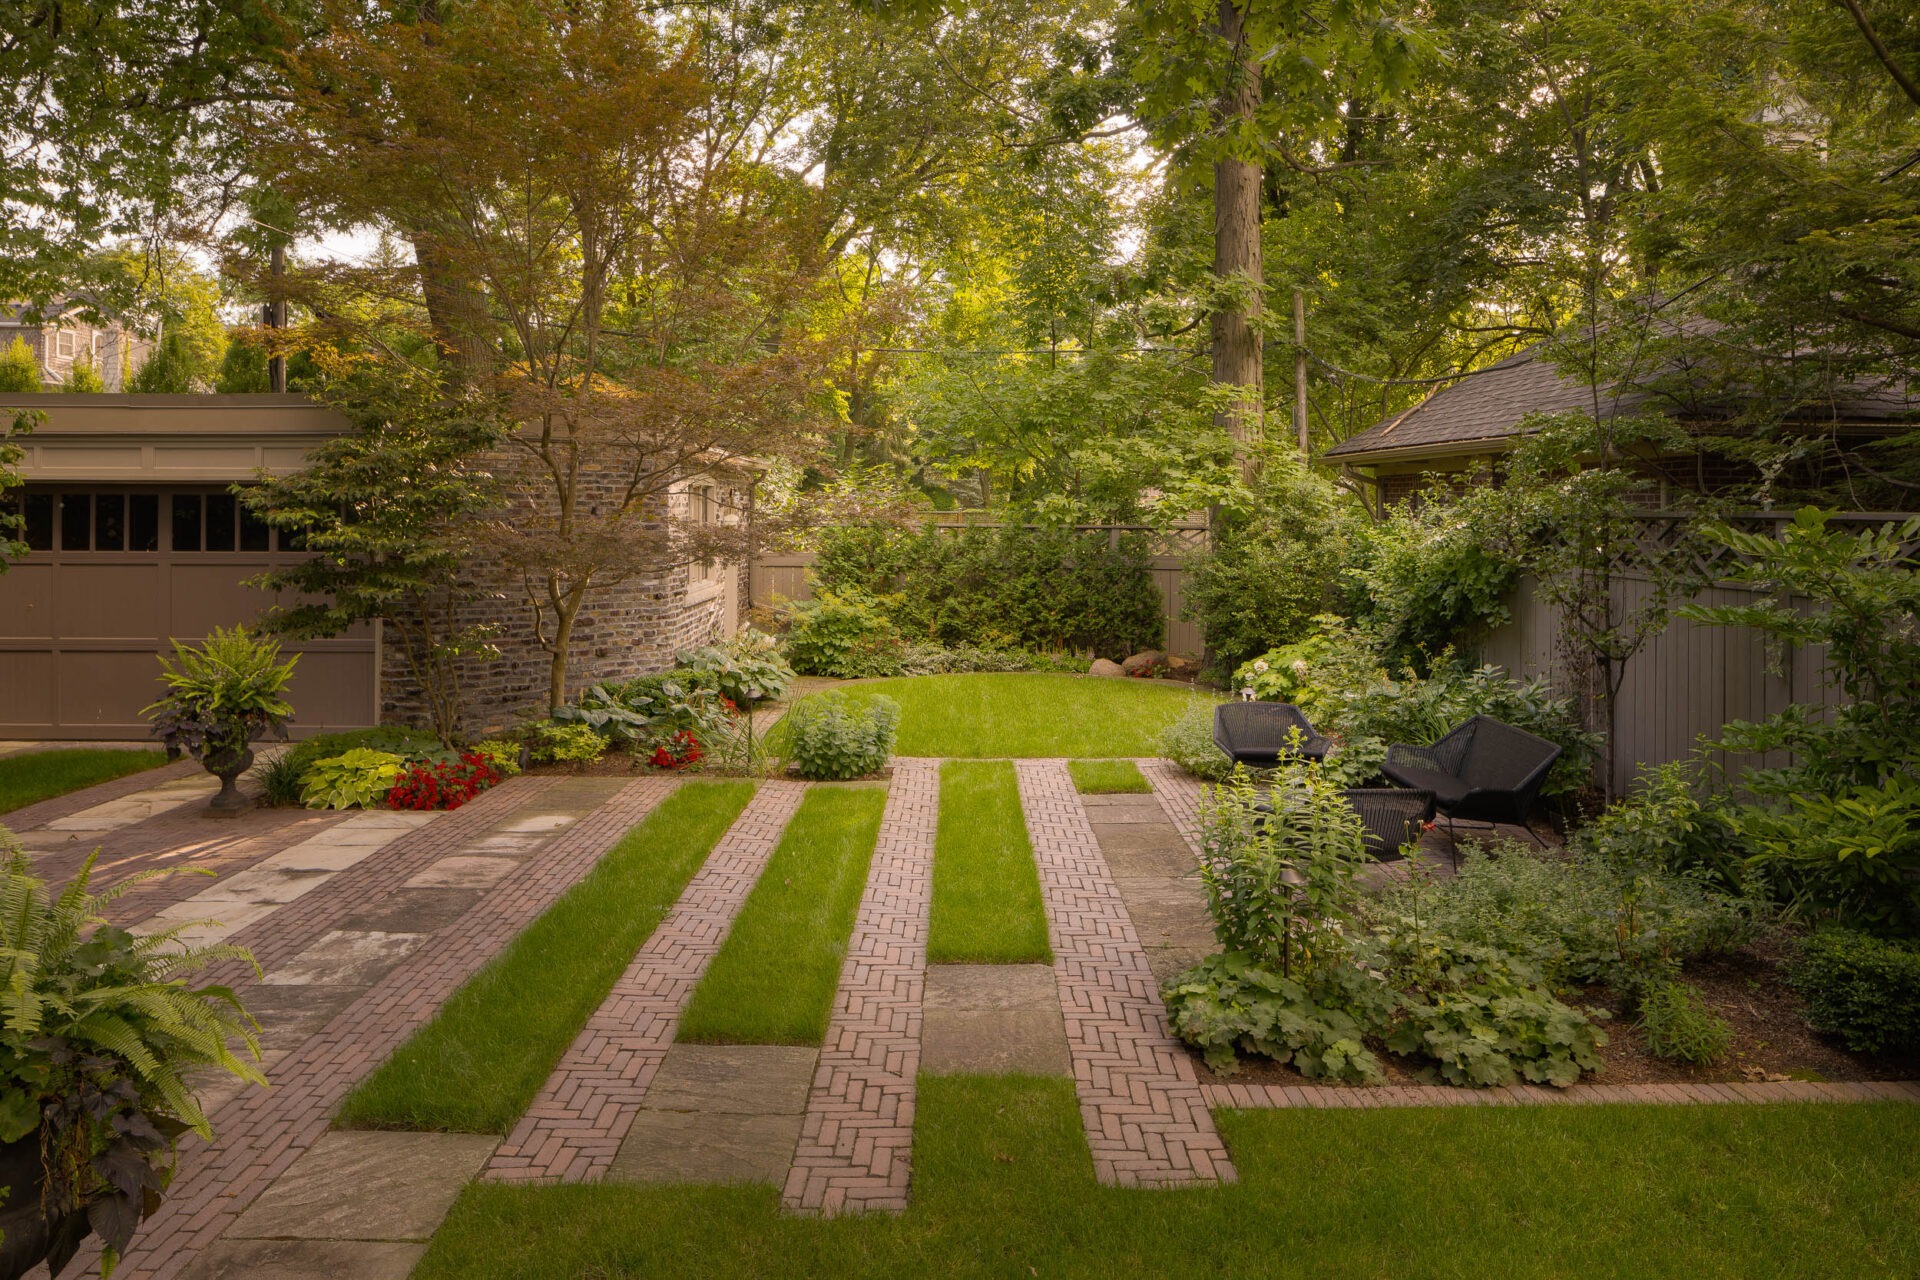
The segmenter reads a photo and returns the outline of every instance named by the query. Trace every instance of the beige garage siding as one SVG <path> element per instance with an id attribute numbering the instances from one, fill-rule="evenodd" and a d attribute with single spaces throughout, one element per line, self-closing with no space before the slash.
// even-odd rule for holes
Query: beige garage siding
<path id="1" fill-rule="evenodd" d="M 140 711 L 159 694 L 157 654 L 170 651 L 170 640 L 198 641 L 213 627 L 252 622 L 275 600 L 243 582 L 271 566 L 303 558 L 266 529 L 241 517 L 224 486 L 145 486 L 105 483 L 33 484 L 23 493 L 31 552 L 0 577 L 0 738 L 122 739 L 143 737 L 148 729 Z M 287 647 L 301 655 L 290 694 L 300 735 L 376 722 L 377 637 L 369 626 L 338 638 Z"/>

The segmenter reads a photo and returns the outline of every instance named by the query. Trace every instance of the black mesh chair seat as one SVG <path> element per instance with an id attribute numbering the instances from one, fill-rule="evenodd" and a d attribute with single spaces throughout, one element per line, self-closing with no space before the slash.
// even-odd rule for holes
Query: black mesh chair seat
<path id="1" fill-rule="evenodd" d="M 1436 811 L 1436 796 L 1429 790 L 1398 788 L 1355 788 L 1345 790 L 1342 794 L 1361 819 L 1366 832 L 1365 841 L 1368 854 L 1376 860 L 1387 861 L 1400 859 L 1404 846 L 1418 842 L 1423 827 L 1433 819 Z"/>
<path id="2" fill-rule="evenodd" d="M 1544 781 L 1563 750 L 1554 743 L 1488 716 L 1475 716 L 1428 747 L 1391 745 L 1380 772 L 1399 786 L 1434 792 L 1438 810 L 1450 819 L 1513 824 L 1525 827 Z"/>
<path id="3" fill-rule="evenodd" d="M 1283 756 L 1296 756 L 1315 761 L 1324 760 L 1332 745 L 1330 740 L 1316 731 L 1301 711 L 1292 704 L 1267 702 L 1229 702 L 1216 707 L 1213 734 L 1216 745 L 1235 763 L 1254 768 L 1271 768 L 1277 766 Z"/>

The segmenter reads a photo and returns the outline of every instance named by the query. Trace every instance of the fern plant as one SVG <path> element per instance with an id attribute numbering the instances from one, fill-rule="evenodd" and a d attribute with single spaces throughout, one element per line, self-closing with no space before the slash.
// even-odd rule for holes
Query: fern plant
<path id="1" fill-rule="evenodd" d="M 187 946 L 175 927 L 139 937 L 106 922 L 103 911 L 111 901 L 164 870 L 129 877 L 100 895 L 89 890 L 93 858 L 55 895 L 4 828 L 0 830 L 0 1064 L 0 1143 L 8 1144 L 8 1228 L 0 1249 L 7 1267 L 44 1258 L 57 1276 L 90 1231 L 104 1237 L 104 1272 L 127 1246 L 140 1221 L 156 1208 L 171 1176 L 173 1143 L 184 1131 L 213 1136 L 188 1079 L 195 1070 L 214 1067 L 256 1084 L 266 1082 L 254 1062 L 259 1056 L 257 1028 L 228 987 L 190 985 L 187 979 L 213 961 L 252 956 L 234 945 Z"/>
<path id="2" fill-rule="evenodd" d="M 299 656 L 281 662 L 279 644 L 239 628 L 213 629 L 198 649 L 174 641 L 174 658 L 160 657 L 167 694 L 143 710 L 159 732 L 199 759 L 210 762 L 244 752 L 251 741 L 281 728 L 294 711 L 284 694 Z"/>

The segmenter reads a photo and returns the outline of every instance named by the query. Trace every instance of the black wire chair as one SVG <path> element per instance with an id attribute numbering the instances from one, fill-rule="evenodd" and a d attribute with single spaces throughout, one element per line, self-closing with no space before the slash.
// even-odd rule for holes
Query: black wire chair
<path id="1" fill-rule="evenodd" d="M 1380 772 L 1400 787 L 1432 791 L 1438 812 L 1447 819 L 1450 838 L 1455 820 L 1519 825 L 1541 848 L 1546 846 L 1529 826 L 1529 818 L 1547 774 L 1563 750 L 1554 743 L 1488 716 L 1475 716 L 1428 747 L 1397 744 L 1390 747 Z"/>
<path id="2" fill-rule="evenodd" d="M 1405 846 L 1417 843 L 1424 828 L 1433 820 L 1436 810 L 1435 794 L 1424 789 L 1389 788 L 1347 788 L 1342 794 L 1360 818 L 1365 829 L 1365 843 L 1368 855 L 1377 861 L 1392 861 L 1402 858 Z"/>
<path id="3" fill-rule="evenodd" d="M 1286 755 L 1313 761 L 1323 761 L 1333 745 L 1330 739 L 1318 733 L 1299 709 L 1290 703 L 1258 702 L 1228 702 L 1216 707 L 1212 736 L 1216 744 L 1234 763 L 1254 768 L 1275 768 Z"/>

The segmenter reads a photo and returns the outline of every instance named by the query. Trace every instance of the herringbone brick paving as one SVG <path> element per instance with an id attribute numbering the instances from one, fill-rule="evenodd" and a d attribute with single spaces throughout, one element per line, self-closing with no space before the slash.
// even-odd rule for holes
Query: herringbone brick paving
<path id="1" fill-rule="evenodd" d="M 639 821 L 677 785 L 677 780 L 648 777 L 627 784 L 592 812 L 556 833 L 483 897 L 457 924 L 438 933 L 276 1066 L 271 1090 L 247 1090 L 214 1113 L 215 1144 L 184 1142 L 177 1176 L 160 1211 L 146 1223 L 117 1275 L 137 1280 L 178 1276 L 325 1131 L 341 1098 L 436 1012 L 445 999 L 593 866 L 627 829 Z M 393 844 L 272 917 L 303 908 L 316 917 L 327 906 L 336 921 L 372 900 L 355 885 L 395 884 L 427 862 L 465 846 L 538 804 L 550 779 L 527 779 L 510 782 Z M 310 917 L 302 931 L 324 929 L 327 922 Z M 355 875 L 378 862 L 381 875 Z"/>
<path id="2" fill-rule="evenodd" d="M 1188 1052 L 1172 1037 L 1147 958 L 1062 760 L 1018 760 L 1016 768 L 1024 813 L 1040 876 L 1081 1111 L 1098 1179 L 1112 1185 L 1152 1187 L 1203 1185 L 1236 1179 L 1235 1170 L 1214 1125 Z"/>
<path id="3" fill-rule="evenodd" d="M 1168 760 L 1156 758 L 1135 761 L 1153 789 L 1153 793 L 1175 828 L 1198 856 L 1201 852 L 1201 830 L 1199 807 L 1205 784 Z"/>
<path id="4" fill-rule="evenodd" d="M 496 1181 L 576 1182 L 600 1179 L 611 1165 L 672 1042 L 688 999 L 730 930 L 733 919 L 759 877 L 805 792 L 803 784 L 774 780 L 762 784 L 572 1044 L 539 1095 L 488 1163 L 483 1176 Z"/>
<path id="5" fill-rule="evenodd" d="M 897 758 L 864 893 L 841 973 L 833 1013 L 816 1070 L 783 1202 L 789 1210 L 830 1215 L 846 1212 L 905 1210 L 909 1195 L 916 1076 L 919 1068 L 932 868 L 939 799 L 938 760 Z"/>

